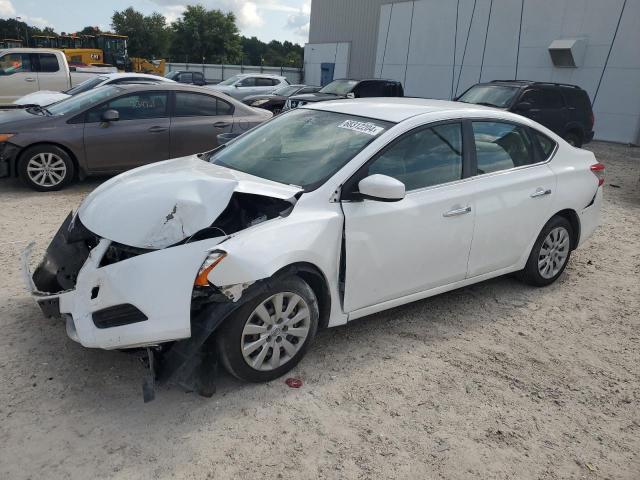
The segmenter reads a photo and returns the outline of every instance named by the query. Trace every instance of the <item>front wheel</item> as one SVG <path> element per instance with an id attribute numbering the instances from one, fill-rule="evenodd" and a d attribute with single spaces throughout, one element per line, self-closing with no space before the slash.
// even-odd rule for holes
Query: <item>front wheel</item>
<path id="1" fill-rule="evenodd" d="M 573 230 L 570 223 L 564 217 L 555 216 L 544 226 L 533 247 L 526 265 L 520 273 L 520 278 L 527 283 L 534 286 L 546 286 L 556 281 L 565 269 L 571 254 L 571 241 Z"/>
<path id="2" fill-rule="evenodd" d="M 293 276 L 280 279 L 265 293 L 248 302 L 237 310 L 223 325 L 217 336 L 217 344 L 223 364 L 229 373 L 242 380 L 253 382 L 266 382 L 281 376 L 290 370 L 301 360 L 317 331 L 319 314 L 316 296 L 308 284 L 298 277 Z"/>
<path id="3" fill-rule="evenodd" d="M 53 191 L 61 189 L 73 180 L 74 172 L 74 164 L 71 158 L 64 150 L 54 145 L 39 145 L 27 149 L 23 152 L 18 163 L 18 173 L 22 181 L 28 186 L 37 191 Z"/>

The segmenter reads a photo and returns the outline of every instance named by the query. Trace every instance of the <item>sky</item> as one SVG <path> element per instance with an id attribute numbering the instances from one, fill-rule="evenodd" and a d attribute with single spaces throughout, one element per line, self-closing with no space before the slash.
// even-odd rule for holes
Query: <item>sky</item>
<path id="1" fill-rule="evenodd" d="M 130 0 L 0 0 L 0 18 L 12 18 L 19 17 L 28 24 L 42 28 L 48 26 L 59 32 L 75 32 L 86 26 L 97 26 L 103 30 L 110 30 L 111 17 L 114 11 L 121 11 L 131 6 L 147 15 L 155 11 L 164 14 L 169 22 L 179 17 L 186 4 L 201 4 L 210 10 L 214 8 L 234 12 L 237 18 L 237 23 L 242 35 L 255 36 L 266 42 L 273 40 L 286 40 L 303 45 L 308 41 L 309 17 L 311 0 Z"/>

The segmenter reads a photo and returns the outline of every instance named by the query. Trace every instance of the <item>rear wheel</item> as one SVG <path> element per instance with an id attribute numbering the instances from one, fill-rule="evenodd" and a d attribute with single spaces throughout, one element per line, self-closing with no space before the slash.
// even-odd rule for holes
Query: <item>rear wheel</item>
<path id="1" fill-rule="evenodd" d="M 229 373 L 242 380 L 253 382 L 263 382 L 272 380 L 291 370 L 303 357 L 317 330 L 319 314 L 317 300 L 313 291 L 308 284 L 298 277 L 292 276 L 276 281 L 275 286 L 237 310 L 223 325 L 217 336 L 217 343 L 223 364 Z"/>
<path id="2" fill-rule="evenodd" d="M 574 131 L 570 131 L 565 134 L 563 138 L 571 145 L 575 147 L 580 148 L 582 145 L 582 137 L 579 133 Z"/>
<path id="3" fill-rule="evenodd" d="M 40 191 L 53 191 L 61 189 L 72 180 L 75 172 L 74 164 L 69 155 L 62 149 L 54 145 L 38 145 L 27 149 L 23 152 L 18 163 L 18 173 L 21 179 L 25 184 L 33 189 Z"/>
<path id="4" fill-rule="evenodd" d="M 535 242 L 524 270 L 520 272 L 521 279 L 527 283 L 536 286 L 546 286 L 556 281 L 565 269 L 571 254 L 571 241 L 573 233 L 571 225 L 564 217 L 554 216 L 544 227 Z"/>

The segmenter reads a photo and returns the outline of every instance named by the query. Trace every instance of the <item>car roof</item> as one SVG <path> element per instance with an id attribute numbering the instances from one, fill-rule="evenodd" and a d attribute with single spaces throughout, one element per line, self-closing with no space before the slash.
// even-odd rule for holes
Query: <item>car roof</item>
<path id="1" fill-rule="evenodd" d="M 493 81 L 480 83 L 479 85 L 497 85 L 520 86 L 528 86 L 532 85 L 558 87 L 581 89 L 578 85 L 562 83 L 551 82 L 547 82 L 527 80 L 491 80 Z"/>
<path id="2" fill-rule="evenodd" d="M 436 100 L 406 97 L 381 97 L 379 98 L 366 98 L 339 100 L 306 104 L 301 108 L 328 111 L 366 117 L 398 123 L 415 116 L 424 114 L 450 112 L 452 117 L 494 116 L 495 113 L 504 118 L 510 118 L 526 124 L 525 119 L 517 115 L 490 107 L 443 100 Z"/>
<path id="3" fill-rule="evenodd" d="M 116 72 L 118 73 L 113 73 L 97 74 L 102 77 L 106 77 L 110 79 L 125 78 L 144 78 L 150 80 L 167 82 L 168 83 L 175 83 L 174 81 L 161 76 L 142 73 L 126 72 Z"/>
<path id="4" fill-rule="evenodd" d="M 284 76 L 273 74 L 254 72 L 252 73 L 243 73 L 235 75 L 235 76 L 240 77 L 260 77 L 279 78 L 277 79 L 285 78 Z"/>

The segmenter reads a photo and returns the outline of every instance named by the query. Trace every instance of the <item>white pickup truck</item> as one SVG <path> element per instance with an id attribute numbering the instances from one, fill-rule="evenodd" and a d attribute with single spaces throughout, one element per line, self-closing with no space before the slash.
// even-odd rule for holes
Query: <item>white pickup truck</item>
<path id="1" fill-rule="evenodd" d="M 117 71 L 114 67 L 96 67 L 78 68 L 69 66 L 62 50 L 36 48 L 12 48 L 10 49 L 0 49 L 0 107 L 7 106 L 17 99 L 27 94 L 41 90 L 64 91 L 98 73 L 111 73 Z"/>

